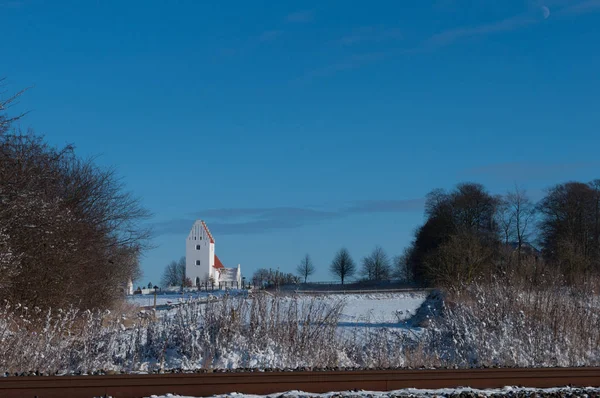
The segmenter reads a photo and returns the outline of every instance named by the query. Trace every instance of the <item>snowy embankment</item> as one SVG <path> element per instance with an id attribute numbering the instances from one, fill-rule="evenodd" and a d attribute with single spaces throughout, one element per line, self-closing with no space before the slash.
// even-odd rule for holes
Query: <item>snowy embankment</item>
<path id="1" fill-rule="evenodd" d="M 423 389 L 405 389 L 386 392 L 368 391 L 349 391 L 331 392 L 320 394 L 298 391 L 291 391 L 266 395 L 257 395 L 233 393 L 224 395 L 215 395 L 210 398 L 339 398 L 343 397 L 354 398 L 429 398 L 437 397 L 448 398 L 511 397 L 517 398 L 521 397 L 542 398 L 591 397 L 600 397 L 600 388 L 591 387 L 583 388 L 564 387 L 541 389 L 512 387 L 508 386 L 500 389 L 476 389 L 466 388 L 429 390 Z M 167 394 L 168 395 L 153 395 L 146 398 L 201 398 L 196 397 Z"/>

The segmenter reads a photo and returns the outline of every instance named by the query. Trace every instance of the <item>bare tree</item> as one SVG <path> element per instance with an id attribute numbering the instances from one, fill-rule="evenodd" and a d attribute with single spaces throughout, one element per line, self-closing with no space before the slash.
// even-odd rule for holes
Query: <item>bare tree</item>
<path id="1" fill-rule="evenodd" d="M 24 116 L 27 113 L 22 113 L 15 116 L 8 116 L 7 113 L 9 108 L 17 103 L 18 98 L 28 89 L 24 89 L 14 94 L 9 94 L 8 97 L 4 91 L 0 91 L 0 135 L 6 133 L 9 129 L 12 123 L 17 120 Z M 0 87 L 1 89 L 4 85 L 5 78 L 0 78 Z"/>
<path id="2" fill-rule="evenodd" d="M 497 217 L 499 227 L 501 231 L 503 240 L 505 245 L 508 245 L 513 238 L 514 228 L 514 219 L 515 215 L 511 208 L 511 205 L 506 198 L 501 198 L 499 202 Z"/>
<path id="3" fill-rule="evenodd" d="M 600 179 L 596 179 L 589 183 L 592 190 L 591 208 L 593 228 L 593 252 L 596 258 L 600 258 Z"/>
<path id="4" fill-rule="evenodd" d="M 391 272 L 393 276 L 402 280 L 406 282 L 413 280 L 412 271 L 410 266 L 410 262 L 411 248 L 407 246 L 404 250 L 402 255 L 395 256 L 393 260 L 393 268 Z"/>
<path id="5" fill-rule="evenodd" d="M 252 279 L 254 287 L 255 286 L 264 286 L 265 284 L 269 284 L 271 280 L 271 273 L 268 269 L 262 268 L 258 268 L 254 273 Z"/>
<path id="6" fill-rule="evenodd" d="M 307 278 L 315 272 L 315 268 L 309 254 L 306 254 L 297 267 L 296 270 L 299 276 L 304 279 L 304 283 L 306 283 L 307 282 Z"/>
<path id="7" fill-rule="evenodd" d="M 290 284 L 296 284 L 300 282 L 300 279 L 295 275 L 291 273 L 283 273 L 278 270 L 274 270 L 270 269 L 261 268 L 256 270 L 254 274 L 252 279 L 255 286 L 278 286 Z"/>
<path id="8" fill-rule="evenodd" d="M 370 255 L 364 258 L 361 273 L 368 280 L 373 280 L 380 281 L 389 279 L 391 272 L 391 268 L 389 259 L 382 247 L 376 246 Z"/>
<path id="9" fill-rule="evenodd" d="M 161 284 L 163 287 L 176 286 L 186 287 L 186 259 L 184 255 L 177 261 L 171 261 L 166 267 L 162 275 Z"/>
<path id="10" fill-rule="evenodd" d="M 346 248 L 341 248 L 338 252 L 334 258 L 330 266 L 330 272 L 341 280 L 341 284 L 343 285 L 345 280 L 351 277 L 355 274 L 356 270 L 356 266 L 354 261 Z"/>
<path id="11" fill-rule="evenodd" d="M 592 272 L 600 273 L 600 184 L 597 180 L 589 183 L 571 182 L 556 185 L 550 189 L 544 199 L 539 203 L 538 208 L 541 218 L 539 231 L 544 255 L 549 262 L 558 266 L 570 282 L 574 282 Z"/>
<path id="12" fill-rule="evenodd" d="M 515 236 L 517 247 L 517 261 L 520 266 L 523 245 L 528 239 L 531 232 L 531 224 L 533 223 L 536 212 L 535 206 L 528 197 L 525 191 L 516 186 L 514 191 L 510 192 L 506 195 L 505 202 L 508 207 L 508 212 L 512 221 L 510 227 L 511 233 L 508 235 Z"/>

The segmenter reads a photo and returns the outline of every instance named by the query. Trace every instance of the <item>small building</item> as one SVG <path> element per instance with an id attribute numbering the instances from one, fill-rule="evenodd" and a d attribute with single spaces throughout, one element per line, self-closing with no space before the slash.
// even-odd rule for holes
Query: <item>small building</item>
<path id="1" fill-rule="evenodd" d="M 196 287 L 207 286 L 221 288 L 241 288 L 241 268 L 239 264 L 234 268 L 226 268 L 215 253 L 215 241 L 206 223 L 202 220 L 196 220 L 191 229 L 186 240 L 186 277 L 189 278 Z"/>

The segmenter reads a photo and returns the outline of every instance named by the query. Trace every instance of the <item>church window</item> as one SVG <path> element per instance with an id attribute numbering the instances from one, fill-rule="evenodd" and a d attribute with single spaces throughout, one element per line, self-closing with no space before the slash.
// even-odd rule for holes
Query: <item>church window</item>
<path id="1" fill-rule="evenodd" d="M 196 265 L 201 265 L 201 261 L 200 260 L 196 260 Z"/>
<path id="2" fill-rule="evenodd" d="M 200 245 L 196 245 L 196 250 L 200 250 L 201 248 L 201 246 Z"/>

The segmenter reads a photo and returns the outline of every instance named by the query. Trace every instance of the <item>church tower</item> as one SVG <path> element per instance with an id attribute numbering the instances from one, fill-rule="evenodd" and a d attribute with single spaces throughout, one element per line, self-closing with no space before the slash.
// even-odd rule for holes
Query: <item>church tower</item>
<path id="1" fill-rule="evenodd" d="M 203 220 L 196 220 L 191 229 L 186 240 L 186 277 L 192 281 L 193 286 L 201 286 L 212 287 L 212 284 L 205 284 L 212 279 L 215 287 L 236 288 L 240 288 L 242 282 L 240 265 L 235 268 L 226 268 L 215 253 L 215 241 L 211 233 L 206 224 Z"/>
<path id="2" fill-rule="evenodd" d="M 197 220 L 192 227 L 186 241 L 186 277 L 190 279 L 195 287 L 212 277 L 216 281 L 219 279 L 214 265 L 215 241 L 206 224 L 203 220 Z"/>

